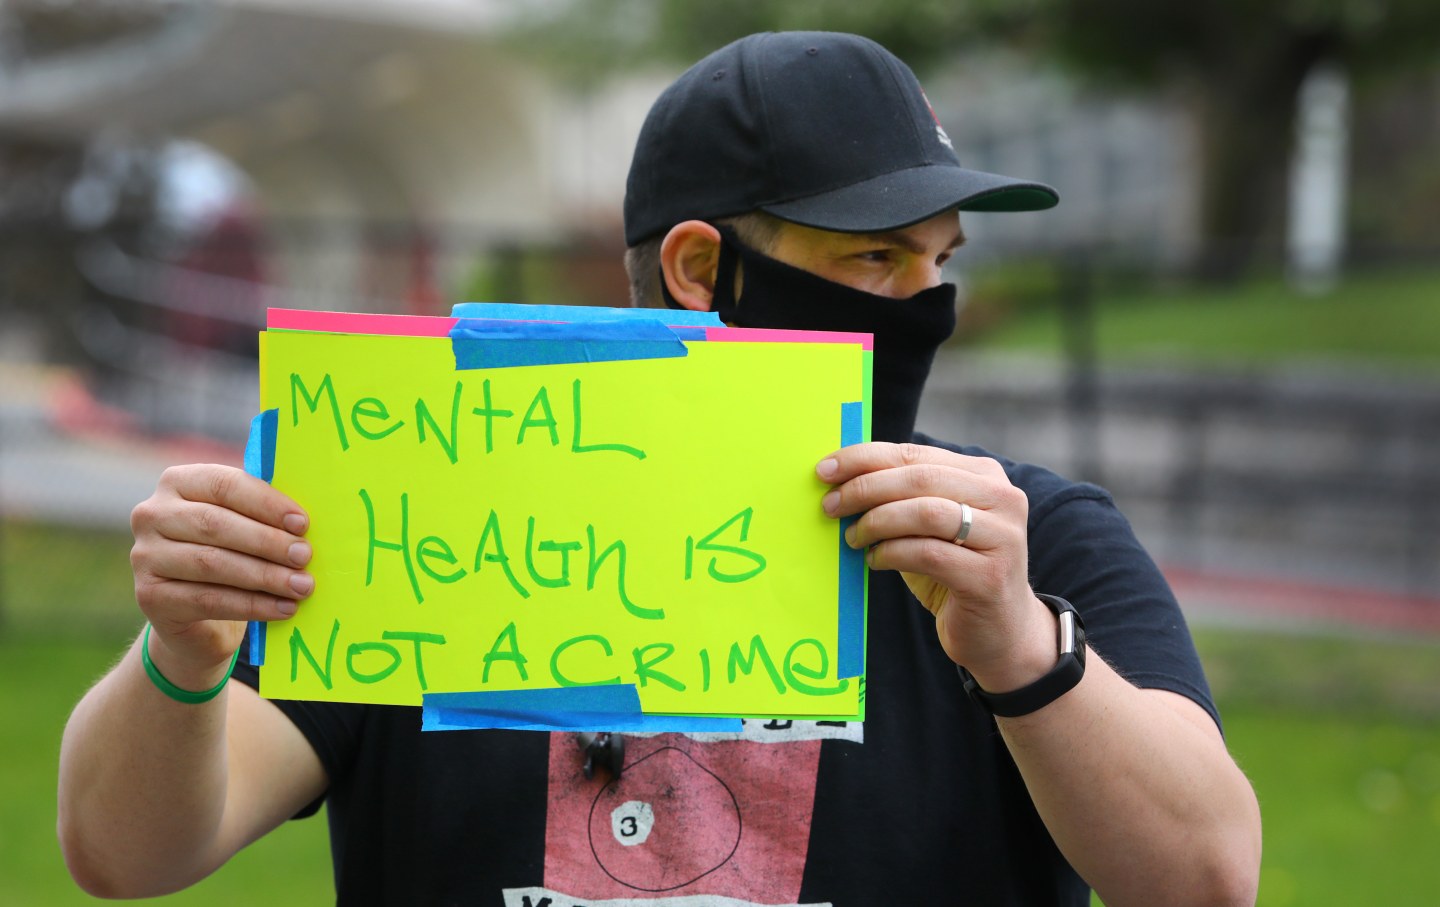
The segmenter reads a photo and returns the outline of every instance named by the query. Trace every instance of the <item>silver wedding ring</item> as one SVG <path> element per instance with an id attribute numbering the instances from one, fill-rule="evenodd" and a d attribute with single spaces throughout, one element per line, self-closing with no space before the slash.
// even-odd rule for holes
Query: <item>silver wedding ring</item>
<path id="1" fill-rule="evenodd" d="M 963 546 L 971 530 L 973 521 L 973 509 L 967 504 L 961 502 L 961 521 L 958 530 L 953 539 L 954 544 Z"/>

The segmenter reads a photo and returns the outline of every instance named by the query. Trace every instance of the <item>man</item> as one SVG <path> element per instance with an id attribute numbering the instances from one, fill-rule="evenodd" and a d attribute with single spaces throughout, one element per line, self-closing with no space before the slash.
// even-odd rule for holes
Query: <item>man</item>
<path id="1" fill-rule="evenodd" d="M 638 143 L 625 203 L 628 262 L 639 302 L 716 310 L 730 324 L 874 332 L 874 442 L 824 454 L 816 473 L 833 487 L 820 504 L 832 518 L 860 515 L 847 539 L 872 565 L 866 723 L 748 722 L 743 734 L 723 739 L 667 735 L 627 738 L 622 771 L 587 777 L 570 736 L 491 731 L 421 734 L 417 709 L 261 701 L 245 665 L 225 683 L 246 619 L 284 619 L 313 588 L 302 507 L 255 479 L 216 466 L 173 469 L 134 514 L 136 595 L 152 627 L 75 710 L 61 751 L 60 834 L 72 872 L 89 890 L 105 894 L 159 893 L 188 885 L 277 824 L 327 801 L 341 902 L 560 904 L 890 904 L 1087 904 L 1092 884 L 1108 905 L 1253 903 L 1258 869 L 1260 820 L 1252 791 L 1226 751 L 1198 661 L 1173 598 L 1106 493 L 1036 468 L 912 435 L 916 404 L 935 349 L 954 326 L 954 288 L 941 283 L 941 267 L 963 240 L 956 211 L 1048 208 L 1056 199 L 1048 187 L 962 169 L 910 70 L 876 44 L 855 36 L 803 33 L 749 36 L 699 62 L 657 100 Z"/>

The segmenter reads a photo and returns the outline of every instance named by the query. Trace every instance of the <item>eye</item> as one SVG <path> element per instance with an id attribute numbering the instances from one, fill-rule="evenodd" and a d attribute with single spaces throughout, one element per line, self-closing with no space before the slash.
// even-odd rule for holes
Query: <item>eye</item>
<path id="1" fill-rule="evenodd" d="M 868 250 L 856 253 L 852 256 L 858 260 L 869 263 L 883 264 L 888 263 L 893 259 L 893 250 L 888 248 Z"/>

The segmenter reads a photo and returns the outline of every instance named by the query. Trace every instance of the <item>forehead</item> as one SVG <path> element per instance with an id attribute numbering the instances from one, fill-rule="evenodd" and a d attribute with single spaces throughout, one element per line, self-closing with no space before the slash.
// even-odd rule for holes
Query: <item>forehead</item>
<path id="1" fill-rule="evenodd" d="M 838 250 L 879 245 L 900 245 L 918 252 L 951 248 L 965 242 L 957 210 L 949 210 L 916 224 L 895 230 L 876 233 L 844 233 L 824 230 L 782 221 L 776 243 L 795 249 L 808 249 L 817 251 Z"/>

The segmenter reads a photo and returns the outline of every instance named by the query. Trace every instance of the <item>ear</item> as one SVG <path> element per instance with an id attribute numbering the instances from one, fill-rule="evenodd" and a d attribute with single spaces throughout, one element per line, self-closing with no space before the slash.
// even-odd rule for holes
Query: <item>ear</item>
<path id="1" fill-rule="evenodd" d="M 702 221 L 693 220 L 683 222 L 671 228 L 662 242 L 660 258 L 663 278 L 672 297 L 684 308 L 696 311 L 709 311 L 712 306 L 719 257 L 720 237 L 716 227 Z"/>

